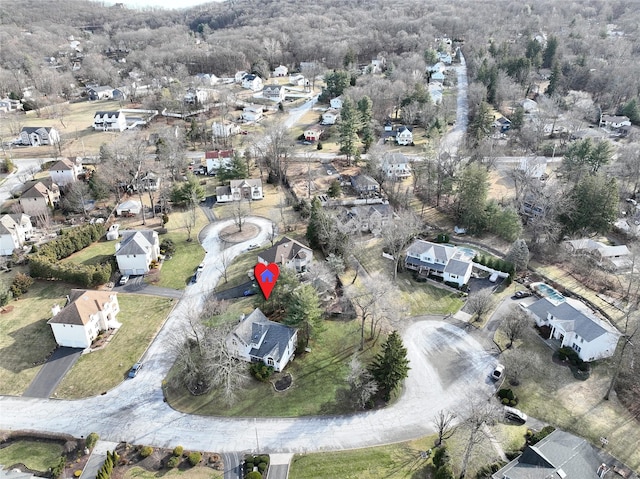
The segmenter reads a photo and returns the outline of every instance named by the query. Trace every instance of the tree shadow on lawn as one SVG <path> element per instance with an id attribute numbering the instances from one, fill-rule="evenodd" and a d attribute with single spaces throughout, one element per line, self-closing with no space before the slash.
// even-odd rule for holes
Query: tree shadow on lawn
<path id="1" fill-rule="evenodd" d="M 56 345 L 46 319 L 41 320 L 31 323 L 8 334 L 14 340 L 12 344 L 0 349 L 0 357 L 7 358 L 11 358 L 11 360 L 3 361 L 3 368 L 14 373 L 18 373 L 31 368 L 45 363 L 47 359 L 55 349 Z M 35 338 L 42 338 L 46 335 L 50 335 L 50 341 L 42 340 L 34 341 Z M 23 361 L 16 361 L 17 357 Z M 47 346 L 47 342 L 51 343 Z"/>

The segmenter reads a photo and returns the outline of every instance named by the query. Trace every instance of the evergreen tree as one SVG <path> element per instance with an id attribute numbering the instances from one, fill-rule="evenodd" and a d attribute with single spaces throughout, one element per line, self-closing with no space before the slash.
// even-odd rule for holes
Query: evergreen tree
<path id="1" fill-rule="evenodd" d="M 352 156 L 356 153 L 358 138 L 357 134 L 362 125 L 360 112 L 355 106 L 352 100 L 348 98 L 343 103 L 340 115 L 340 120 L 338 125 L 340 152 L 346 155 L 348 163 L 351 163 Z"/>
<path id="2" fill-rule="evenodd" d="M 486 226 L 486 207 L 488 191 L 488 174 L 486 168 L 476 163 L 472 163 L 465 167 L 462 172 L 459 179 L 457 191 L 456 208 L 456 215 L 462 226 L 469 228 L 473 233 L 483 231 Z"/>
<path id="3" fill-rule="evenodd" d="M 640 125 L 640 109 L 638 106 L 637 100 L 634 98 L 625 105 L 622 110 L 622 114 L 628 117 L 632 124 L 636 125 Z"/>
<path id="4" fill-rule="evenodd" d="M 549 96 L 553 96 L 558 90 L 562 74 L 558 63 L 554 64 L 549 83 L 545 90 L 545 94 Z"/>
<path id="5" fill-rule="evenodd" d="M 247 162 L 241 158 L 240 154 L 234 153 L 232 160 L 228 167 L 224 167 L 219 169 L 218 177 L 221 182 L 225 182 L 232 179 L 240 179 L 248 177 Z"/>
<path id="6" fill-rule="evenodd" d="M 306 347 L 310 339 L 318 334 L 321 330 L 322 326 L 323 312 L 317 292 L 312 285 L 307 283 L 296 288 L 291 297 L 291 301 L 287 308 L 285 323 L 288 325 L 300 328 L 302 335 L 301 339 Z"/>
<path id="7" fill-rule="evenodd" d="M 493 121 L 489 106 L 486 102 L 482 101 L 478 107 L 477 111 L 470 123 L 468 133 L 471 146 L 477 146 L 481 140 L 490 134 Z"/>
<path id="8" fill-rule="evenodd" d="M 528 247 L 524 239 L 518 239 L 513 242 L 508 253 L 505 258 L 505 261 L 512 263 L 515 267 L 517 271 L 524 271 L 527 267 L 530 255 Z"/>
<path id="9" fill-rule="evenodd" d="M 554 36 L 550 36 L 547 41 L 546 46 L 542 54 L 542 68 L 551 68 L 555 62 L 558 45 L 558 39 Z"/>
<path id="10" fill-rule="evenodd" d="M 389 401 L 393 392 L 398 388 L 403 380 L 408 376 L 409 366 L 409 361 L 407 357 L 407 350 L 404 346 L 401 338 L 397 331 L 393 331 L 388 337 L 379 354 L 377 354 L 370 366 L 370 372 L 378 385 L 385 401 Z"/>
<path id="11" fill-rule="evenodd" d="M 616 179 L 602 174 L 588 175 L 582 178 L 573 189 L 569 197 L 569 203 L 565 208 L 565 212 L 560 215 L 560 220 L 564 225 L 567 233 L 571 234 L 578 232 L 585 233 L 596 232 L 604 235 L 611 229 L 613 222 L 617 219 L 619 195 Z"/>

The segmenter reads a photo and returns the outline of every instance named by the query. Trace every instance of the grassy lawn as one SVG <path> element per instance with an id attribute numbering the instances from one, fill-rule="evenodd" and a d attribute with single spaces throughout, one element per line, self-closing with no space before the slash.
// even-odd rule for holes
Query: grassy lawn
<path id="1" fill-rule="evenodd" d="M 78 264 L 93 265 L 105 262 L 109 257 L 113 257 L 115 253 L 115 246 L 118 241 L 107 241 L 104 238 L 83 249 L 60 261 L 63 263 L 70 262 Z"/>
<path id="2" fill-rule="evenodd" d="M 73 399 L 96 395 L 112 388 L 125 379 L 126 375 L 132 364 L 138 361 L 148 345 L 155 335 L 174 304 L 174 300 L 152 296 L 125 294 L 120 293 L 118 297 L 121 310 L 117 318 L 122 326 L 111 341 L 105 348 L 82 356 L 65 377 L 56 391 L 56 396 L 60 398 Z"/>
<path id="3" fill-rule="evenodd" d="M 433 447 L 435 436 L 428 436 L 418 440 L 385 446 L 347 451 L 311 454 L 296 454 L 291 462 L 289 474 L 290 479 L 342 478 L 346 479 L 351 478 L 363 479 L 428 477 L 425 472 L 431 463 L 431 459 L 422 459 L 419 451 L 425 451 Z"/>
<path id="4" fill-rule="evenodd" d="M 176 469 L 172 469 L 167 471 L 163 470 L 161 474 L 163 478 L 172 479 L 217 479 L 223 477 L 223 473 L 216 471 L 209 467 L 203 466 L 196 467 L 192 467 L 184 470 Z M 159 473 L 155 471 L 148 471 L 145 469 L 136 466 L 131 468 L 124 474 L 123 479 L 156 479 L 159 477 Z"/>
<path id="5" fill-rule="evenodd" d="M 309 343 L 312 351 L 299 356 L 285 369 L 293 376 L 293 384 L 286 392 L 277 393 L 270 383 L 262 383 L 252 380 L 234 405 L 227 407 L 215 391 L 205 395 L 194 397 L 184 390 L 169 390 L 167 394 L 168 400 L 172 407 L 185 412 L 203 415 L 235 416 L 292 417 L 325 414 L 339 414 L 351 412 L 350 407 L 338 400 L 338 392 L 346 386 L 344 379 L 348 371 L 348 364 L 359 345 L 359 326 L 356 321 L 346 322 L 326 321 L 325 325 L 326 329 L 317 341 Z M 367 363 L 379 347 L 369 343 L 362 354 L 362 363 Z"/>
<path id="6" fill-rule="evenodd" d="M 44 473 L 57 464 L 63 452 L 63 445 L 54 442 L 23 440 L 19 440 L 13 442 L 6 447 L 0 449 L 0 464 L 2 464 L 7 468 L 19 463 L 23 464 L 32 470 Z"/>
<path id="7" fill-rule="evenodd" d="M 61 282 L 36 281 L 28 293 L 18 300 L 10 302 L 0 316 L 0 384 L 0 394 L 7 395 L 21 395 L 38 372 L 48 356 L 55 349 L 56 345 L 53 334 L 47 322 L 51 315 L 51 307 L 56 303 L 63 305 L 70 286 Z"/>

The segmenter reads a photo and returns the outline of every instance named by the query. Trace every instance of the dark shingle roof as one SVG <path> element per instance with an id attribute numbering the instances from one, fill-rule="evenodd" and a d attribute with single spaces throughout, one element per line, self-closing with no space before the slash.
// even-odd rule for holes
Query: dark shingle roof
<path id="1" fill-rule="evenodd" d="M 279 362 L 283 353 L 286 349 L 288 343 L 296 333 L 296 329 L 268 320 L 258 307 L 239 324 L 233 332 L 247 344 L 256 343 L 262 338 L 259 348 L 253 348 L 250 352 L 251 356 L 262 358 L 270 357 Z"/>
<path id="2" fill-rule="evenodd" d="M 294 258 L 305 258 L 310 248 L 298 242 L 287 237 L 284 237 L 272 247 L 259 254 L 259 258 L 268 263 L 282 264 L 289 261 Z"/>

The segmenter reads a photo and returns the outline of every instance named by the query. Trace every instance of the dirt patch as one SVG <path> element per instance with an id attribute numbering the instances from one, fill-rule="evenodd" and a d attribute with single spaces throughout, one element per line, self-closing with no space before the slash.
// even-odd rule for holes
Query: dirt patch
<path id="1" fill-rule="evenodd" d="M 219 233 L 220 239 L 226 242 L 231 243 L 238 243 L 254 238 L 258 235 L 259 229 L 255 224 L 245 223 L 243 226 L 242 231 L 239 231 L 237 225 L 230 225 L 226 227 Z"/>
<path id="2" fill-rule="evenodd" d="M 0 314 L 4 314 L 12 312 L 14 308 L 14 306 L 10 305 L 5 307 L 4 307 L 0 309 Z"/>
<path id="3" fill-rule="evenodd" d="M 274 387 L 274 389 L 278 392 L 282 392 L 286 390 L 291 386 L 293 381 L 290 373 L 287 373 L 278 379 L 273 383 Z"/>

